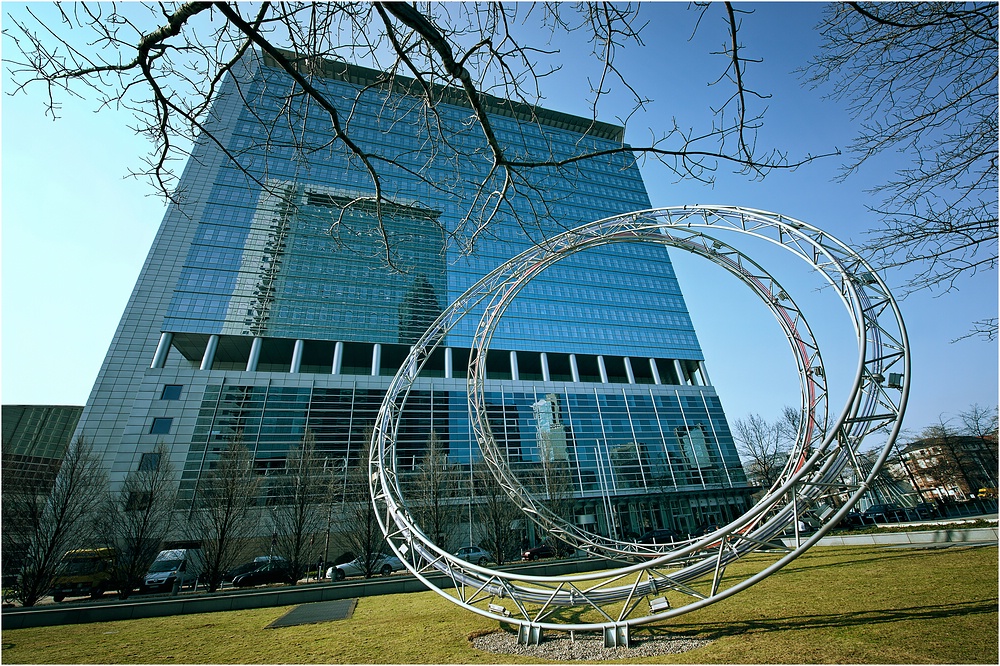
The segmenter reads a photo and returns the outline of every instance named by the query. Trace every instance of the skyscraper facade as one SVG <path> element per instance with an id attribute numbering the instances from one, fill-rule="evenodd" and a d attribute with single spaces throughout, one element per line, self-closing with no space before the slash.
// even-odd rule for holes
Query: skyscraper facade
<path id="1" fill-rule="evenodd" d="M 208 121 L 213 137 L 197 141 L 124 314 L 79 424 L 119 483 L 159 441 L 166 444 L 179 475 L 178 504 L 195 503 L 200 479 L 236 434 L 253 453 L 258 474 L 273 473 L 309 430 L 326 462 L 343 471 L 365 460 L 369 430 L 388 383 L 413 343 L 444 308 L 490 269 L 547 235 L 603 217 L 650 207 L 645 188 L 632 157 L 624 153 L 531 172 L 499 208 L 489 194 L 498 184 L 489 172 L 485 141 L 470 122 L 474 112 L 446 88 L 435 89 L 441 100 L 431 113 L 411 93 L 410 82 L 346 63 L 310 63 L 304 71 L 344 117 L 349 136 L 368 154 L 377 155 L 382 199 L 375 203 L 373 181 L 362 162 L 333 140 L 328 117 L 295 92 L 290 79 L 267 55 L 249 54 L 219 89 Z M 558 469 L 569 518 L 586 529 L 621 537 L 654 527 L 690 531 L 703 523 L 724 521 L 746 510 L 750 490 L 667 254 L 658 246 L 620 244 L 575 255 L 537 277 L 512 304 L 491 342 L 486 389 L 495 433 L 514 471 L 549 494 Z M 456 474 L 468 475 L 480 456 L 470 432 L 464 379 L 476 321 L 468 318 L 448 332 L 443 349 L 431 357 L 410 400 L 413 412 L 399 438 L 399 466 L 403 472 L 420 466 L 432 438 L 441 445 Z M 489 118 L 506 150 L 525 159 L 563 160 L 588 151 L 622 146 L 623 128 L 487 96 Z"/>

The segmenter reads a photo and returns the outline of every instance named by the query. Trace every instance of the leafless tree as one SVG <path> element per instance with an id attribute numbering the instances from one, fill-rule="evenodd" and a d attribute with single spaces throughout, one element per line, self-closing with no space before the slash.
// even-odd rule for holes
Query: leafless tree
<path id="1" fill-rule="evenodd" d="M 367 469 L 367 461 L 363 460 L 349 468 L 347 472 L 342 504 L 340 508 L 340 519 L 338 523 L 342 529 L 343 541 L 349 550 L 360 564 L 364 577 L 369 578 L 376 574 L 380 555 L 385 552 L 385 539 L 377 520 L 375 508 L 371 497 Z M 366 437 L 370 441 L 371 431 L 369 427 Z"/>
<path id="2" fill-rule="evenodd" d="M 262 487 L 262 480 L 254 472 L 253 457 L 245 445 L 242 436 L 235 434 L 224 449 L 218 452 L 218 457 L 200 481 L 187 526 L 191 538 L 200 541 L 205 560 L 205 581 L 210 591 L 218 589 L 224 574 L 245 556 L 248 545 L 258 534 L 260 523 L 258 501 Z"/>
<path id="3" fill-rule="evenodd" d="M 515 521 L 524 518 L 520 509 L 516 506 L 496 479 L 488 465 L 483 459 L 473 464 L 473 505 L 477 526 L 483 536 L 482 542 L 494 556 L 498 564 L 503 564 L 511 558 L 516 559 L 518 545 Z"/>
<path id="4" fill-rule="evenodd" d="M 793 407 L 787 405 L 782 408 L 781 414 L 776 424 L 780 438 L 785 445 L 790 447 L 796 442 L 801 420 L 801 412 Z"/>
<path id="5" fill-rule="evenodd" d="M 939 422 L 924 429 L 921 434 L 921 440 L 930 440 L 938 454 L 934 459 L 933 475 L 939 484 L 945 487 L 957 488 L 961 492 L 965 494 L 975 493 L 978 488 L 974 461 L 970 458 L 970 452 L 961 440 L 966 438 L 947 420 L 940 417 Z"/>
<path id="6" fill-rule="evenodd" d="M 994 446 L 996 446 L 998 430 L 998 407 L 989 408 L 980 406 L 977 402 L 958 414 L 962 424 L 962 429 L 966 435 L 976 437 L 985 441 L 992 440 Z"/>
<path id="7" fill-rule="evenodd" d="M 289 571 L 295 580 L 300 579 L 306 570 L 313 552 L 310 547 L 314 542 L 315 535 L 326 528 L 329 502 L 332 490 L 331 470 L 326 463 L 326 459 L 317 454 L 314 434 L 307 430 L 300 444 L 289 451 L 283 471 L 272 478 L 269 499 L 276 543 L 276 553 L 287 560 Z"/>
<path id="8" fill-rule="evenodd" d="M 784 436 L 787 426 L 783 425 L 783 421 L 770 422 L 758 414 L 751 414 L 745 418 L 736 420 L 733 425 L 733 433 L 738 452 L 743 461 L 748 478 L 766 491 L 778 478 L 786 462 L 789 451 L 787 440 Z"/>
<path id="9" fill-rule="evenodd" d="M 958 415 L 961 422 L 961 432 L 966 436 L 975 438 L 979 441 L 975 447 L 969 446 L 968 454 L 974 467 L 977 471 L 978 481 L 985 487 L 995 488 L 1000 474 L 1000 448 L 998 448 L 998 407 L 987 408 L 975 403 Z"/>
<path id="10" fill-rule="evenodd" d="M 907 266 L 912 272 L 909 290 L 932 289 L 946 291 L 956 288 L 958 280 L 997 266 L 997 3 L 885 2 L 830 3 L 819 29 L 823 36 L 822 50 L 807 70 L 810 82 L 832 88 L 831 98 L 846 101 L 860 131 L 849 148 L 842 179 L 859 173 L 864 165 L 883 153 L 903 152 L 911 162 L 886 181 L 873 183 L 872 191 L 882 196 L 882 202 L 870 209 L 882 219 L 881 227 L 871 232 L 866 247 L 884 266 Z M 995 316 L 974 323 L 974 334 L 993 340 L 998 326 Z"/>
<path id="11" fill-rule="evenodd" d="M 68 550 L 97 545 L 94 541 L 97 511 L 107 487 L 107 475 L 90 443 L 84 437 L 79 437 L 70 444 L 51 489 L 46 492 L 32 483 L 30 477 L 19 477 L 15 472 L 9 480 L 5 470 L 3 482 L 3 539 L 4 557 L 17 554 L 21 561 L 17 599 L 23 606 L 33 606 L 48 592 L 50 584 L 63 556 Z"/>
<path id="12" fill-rule="evenodd" d="M 126 599 L 142 583 L 143 577 L 159 551 L 161 543 L 168 535 L 172 524 L 176 481 L 166 447 L 161 443 L 150 453 L 143 454 L 138 468 L 129 474 L 120 490 L 106 495 L 98 523 L 103 544 L 112 549 L 111 580 L 118 590 L 119 598 Z"/>
<path id="13" fill-rule="evenodd" d="M 431 430 L 423 457 L 412 472 L 404 476 L 402 483 L 409 510 L 414 520 L 426 534 L 430 535 L 435 544 L 445 549 L 449 548 L 451 539 L 457 529 L 460 510 L 458 499 L 461 489 L 459 483 L 460 467 L 449 462 L 448 451 L 443 447 L 436 431 Z"/>
<path id="14" fill-rule="evenodd" d="M 7 32 L 20 54 L 9 61 L 17 93 L 39 85 L 47 91 L 47 111 L 55 116 L 61 96 L 89 90 L 102 106 L 124 106 L 134 114 L 137 130 L 148 137 L 153 147 L 141 176 L 148 177 L 165 196 L 177 198 L 173 166 L 188 156 L 188 147 L 198 134 L 217 145 L 234 163 L 246 168 L 246 153 L 236 153 L 218 138 L 207 111 L 225 76 L 238 71 L 241 60 L 263 58 L 286 74 L 279 121 L 267 124 L 256 148 L 291 149 L 299 160 L 325 152 L 344 151 L 369 179 L 371 192 L 345 206 L 375 211 L 384 259 L 393 266 L 396 259 L 383 213 L 391 201 L 386 194 L 387 173 L 401 169 L 437 192 L 448 191 L 449 183 L 427 169 L 408 166 L 395 155 L 361 141 L 355 116 L 358 102 L 373 89 L 404 91 L 421 103 L 413 110 L 414 131 L 425 139 L 427 164 L 478 163 L 478 193 L 465 201 L 462 222 L 443 231 L 469 252 L 498 215 L 514 215 L 529 233 L 536 225 L 513 203 L 527 193 L 535 200 L 531 218 L 549 218 L 550 193 L 544 189 L 544 173 L 574 168 L 583 161 L 619 156 L 629 162 L 637 156 L 660 160 L 679 177 L 711 181 L 722 164 L 757 178 L 776 168 L 792 168 L 814 159 L 811 155 L 789 160 L 783 152 L 758 148 L 756 140 L 766 96 L 753 91 L 746 71 L 752 62 L 737 36 L 743 12 L 731 4 L 694 6 L 690 22 L 697 27 L 705 13 L 720 12 L 725 30 L 717 84 L 725 87 L 717 109 L 707 110 L 705 127 L 687 130 L 676 125 L 651 131 L 645 146 L 579 144 L 571 155 L 559 153 L 552 146 L 525 152 L 525 145 L 504 140 L 489 114 L 498 103 L 530 122 L 535 120 L 545 78 L 561 66 L 559 50 L 551 45 L 565 39 L 592 44 L 593 61 L 589 104 L 594 125 L 611 87 L 624 91 L 634 107 L 621 124 L 649 102 L 622 74 L 615 57 L 623 47 L 642 43 L 643 20 L 638 4 L 582 3 L 282 3 L 190 2 L 179 4 L 60 5 L 60 24 L 35 17 L 11 20 Z M 370 66 L 381 72 L 375 85 L 360 87 L 354 100 L 333 99 L 320 82 L 327 68 L 346 61 Z M 438 112 L 442 102 L 469 108 L 465 131 L 478 139 L 476 148 L 462 148 Z M 316 118 L 330 127 L 320 141 L 305 132 L 306 121 Z M 245 169 L 246 177 L 265 187 L 265 180 Z M 335 235 L 343 231 L 336 222 L 331 228 Z"/>

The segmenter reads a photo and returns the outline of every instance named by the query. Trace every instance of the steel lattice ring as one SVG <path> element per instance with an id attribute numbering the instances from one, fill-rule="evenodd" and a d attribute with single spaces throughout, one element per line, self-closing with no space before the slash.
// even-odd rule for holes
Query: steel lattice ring
<path id="1" fill-rule="evenodd" d="M 781 568 L 821 538 L 867 491 L 898 435 L 909 387 L 909 352 L 903 320 L 887 287 L 866 262 L 846 245 L 810 225 L 776 214 L 736 207 L 688 206 L 639 212 L 598 221 L 565 233 L 514 258 L 479 281 L 445 311 L 418 342 L 391 383 L 376 422 L 369 456 L 371 492 L 381 526 L 392 549 L 427 586 L 473 612 L 520 625 L 522 642 L 536 642 L 543 629 L 603 631 L 607 646 L 628 642 L 628 628 L 688 612 L 741 591 Z M 486 301 L 487 307 L 475 339 L 476 354 L 469 368 L 469 397 L 480 446 L 505 488 L 531 516 L 532 498 L 497 460 L 482 401 L 485 354 L 492 331 L 507 304 L 526 282 L 550 265 L 580 250 L 616 242 L 655 242 L 694 252 L 733 272 L 760 295 L 780 320 L 795 312 L 793 326 L 782 325 L 795 351 L 803 388 L 803 421 L 797 455 L 765 497 L 743 516 L 711 534 L 640 563 L 600 572 L 553 577 L 520 575 L 471 565 L 436 547 L 410 518 L 395 474 L 395 438 L 405 403 L 427 358 L 456 323 Z M 835 287 L 852 321 L 859 342 L 858 363 L 851 392 L 839 417 L 825 432 L 816 426 L 815 408 L 826 400 L 818 349 L 798 333 L 808 329 L 797 310 L 778 305 L 784 295 L 764 272 L 744 256 L 703 231 L 722 230 L 763 238 L 798 255 Z M 804 510 L 818 507 L 849 464 L 863 477 L 840 510 L 823 510 L 821 528 L 804 541 L 796 531 L 794 544 L 757 569 L 726 575 L 726 565 L 776 538 Z M 623 552 L 622 543 L 582 536 L 572 525 L 552 523 L 542 510 L 531 518 L 597 554 Z M 881 429 L 887 439 L 872 469 L 861 474 L 856 455 L 863 437 Z M 559 613 L 569 606 L 590 617 L 561 623 Z M 447 574 L 444 584 L 427 576 L 433 571 Z M 891 369 L 902 381 L 885 384 Z M 648 612 L 639 608 L 643 597 L 650 600 Z"/>
<path id="2" fill-rule="evenodd" d="M 818 345 L 802 313 L 776 279 L 750 258 L 735 248 L 695 229 L 686 228 L 680 233 L 664 234 L 662 227 L 658 226 L 590 239 L 578 239 L 571 249 L 559 247 L 541 257 L 537 264 L 521 262 L 526 274 L 517 276 L 496 288 L 480 321 L 474 340 L 475 356 L 469 372 L 468 394 L 474 418 L 473 429 L 484 457 L 503 487 L 525 513 L 547 533 L 555 535 L 574 547 L 602 557 L 659 555 L 676 548 L 621 541 L 583 531 L 554 514 L 525 487 L 503 463 L 503 457 L 490 430 L 487 406 L 484 399 L 484 364 L 492 333 L 507 307 L 525 286 L 544 269 L 572 253 L 612 242 L 636 242 L 641 235 L 651 242 L 682 249 L 709 259 L 738 278 L 766 303 L 786 335 L 798 368 L 802 395 L 800 427 L 795 446 L 771 490 L 806 461 L 805 452 L 812 450 L 824 440 L 827 412 L 827 394 L 825 374 L 814 370 L 823 367 Z"/>

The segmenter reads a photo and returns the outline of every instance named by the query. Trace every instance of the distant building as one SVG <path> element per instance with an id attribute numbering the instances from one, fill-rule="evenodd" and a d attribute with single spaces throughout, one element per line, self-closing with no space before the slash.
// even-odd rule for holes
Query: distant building
<path id="1" fill-rule="evenodd" d="M 2 405 L 2 473 L 17 479 L 19 483 L 36 484 L 40 492 L 51 488 L 83 411 L 83 406 L 9 405 Z"/>
<path id="2" fill-rule="evenodd" d="M 908 444 L 900 453 L 906 471 L 925 500 L 950 499 L 963 500 L 976 496 L 979 490 L 985 488 L 996 489 L 998 484 L 998 446 L 995 438 L 984 438 L 969 436 L 948 436 L 922 439 Z"/>

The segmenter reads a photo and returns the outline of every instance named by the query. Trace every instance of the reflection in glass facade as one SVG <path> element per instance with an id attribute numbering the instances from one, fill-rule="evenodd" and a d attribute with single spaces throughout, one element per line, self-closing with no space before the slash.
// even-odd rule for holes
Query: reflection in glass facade
<path id="1" fill-rule="evenodd" d="M 258 474 L 282 469 L 288 450 L 311 431 L 327 464 L 345 472 L 365 459 L 368 433 L 388 382 L 414 342 L 441 311 L 485 273 L 542 237 L 593 220 L 650 206 L 635 163 L 624 153 L 530 174 L 526 193 L 515 196 L 484 234 L 463 217 L 487 173 L 482 136 L 470 129 L 471 108 L 443 103 L 431 123 L 413 98 L 379 83 L 377 72 L 331 62 L 314 81 L 341 110 L 355 141 L 384 160 L 381 218 L 371 204 L 372 182 L 359 163 L 330 139 L 329 124 L 262 55 L 249 53 L 236 74 L 224 82 L 212 110 L 215 135 L 238 165 L 210 141 L 199 141 L 180 181 L 178 202 L 167 211 L 78 428 L 95 443 L 119 482 L 158 441 L 166 443 L 180 475 L 178 503 L 191 506 L 201 478 L 228 442 L 238 435 L 254 453 Z M 538 492 L 562 496 L 571 520 L 603 534 L 626 535 L 664 526 L 684 532 L 743 513 L 750 493 L 717 395 L 711 386 L 689 315 L 664 248 L 640 244 L 619 244 L 575 255 L 539 275 L 510 306 L 494 337 L 487 363 L 487 395 L 494 432 L 518 478 Z M 470 436 L 464 377 L 477 318 L 466 318 L 432 356 L 407 404 L 397 463 L 403 474 L 420 464 L 432 438 L 444 447 L 458 487 L 475 503 L 469 476 L 480 455 Z M 516 155 L 560 159 L 622 144 L 622 128 L 488 99 L 497 134 Z M 169 434 L 150 433 L 152 419 L 172 419 Z M 463 252 L 475 237 L 475 253 Z"/>
<path id="2" fill-rule="evenodd" d="M 664 391 L 648 386 L 603 386 L 584 393 L 579 386 L 568 386 L 557 393 L 550 382 L 544 394 L 515 390 L 488 392 L 486 397 L 493 410 L 492 428 L 507 462 L 526 486 L 545 488 L 544 474 L 554 467 L 568 479 L 569 489 L 582 511 L 591 506 L 604 516 L 603 501 L 614 497 L 614 506 L 635 504 L 635 497 L 654 503 L 639 516 L 640 524 L 665 526 L 685 532 L 696 528 L 692 521 L 700 512 L 674 515 L 659 511 L 665 495 L 714 497 L 715 519 L 731 516 L 746 482 L 718 397 L 690 387 L 671 387 Z M 384 393 L 364 388 L 337 389 L 312 387 L 274 388 L 257 385 L 212 385 L 206 389 L 182 475 L 180 500 L 190 501 L 212 455 L 238 433 L 255 455 L 258 470 L 265 475 L 270 468 L 281 468 L 288 449 L 298 443 L 308 428 L 315 436 L 318 447 L 338 470 L 366 463 L 368 437 Z M 463 471 L 478 459 L 478 448 L 471 438 L 465 395 L 463 391 L 435 390 L 432 383 L 429 390 L 415 393 L 408 402 L 398 440 L 398 465 L 401 472 L 412 470 L 422 459 L 432 432 L 449 446 L 449 460 Z M 632 520 L 623 531 L 635 531 Z"/>

